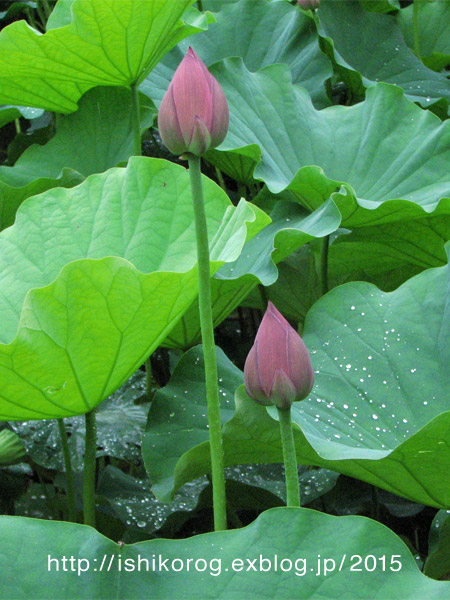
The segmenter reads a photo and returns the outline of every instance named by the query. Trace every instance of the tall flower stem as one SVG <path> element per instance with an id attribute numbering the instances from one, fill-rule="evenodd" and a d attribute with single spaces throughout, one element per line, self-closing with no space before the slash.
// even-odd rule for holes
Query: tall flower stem
<path id="1" fill-rule="evenodd" d="M 74 491 L 74 484 L 72 466 L 67 433 L 63 418 L 57 419 L 61 442 L 66 475 L 67 489 L 67 496 L 69 519 L 72 522 L 76 522 L 75 496 Z"/>
<path id="2" fill-rule="evenodd" d="M 83 485 L 83 502 L 84 524 L 95 527 L 95 481 L 96 459 L 96 434 L 97 432 L 95 414 L 95 409 L 85 413 L 85 451 L 84 462 Z"/>
<path id="3" fill-rule="evenodd" d="M 321 295 L 327 294 L 328 290 L 328 263 L 329 241 L 329 235 L 323 237 L 321 241 L 320 260 L 320 275 Z"/>
<path id="4" fill-rule="evenodd" d="M 141 136 L 140 129 L 140 107 L 139 102 L 138 89 L 136 84 L 131 84 L 132 100 L 132 117 L 133 139 L 133 156 L 141 156 L 142 154 Z M 148 399 L 152 400 L 151 389 L 153 376 L 152 375 L 152 369 L 150 359 L 149 357 L 145 362 L 146 378 L 146 391 Z M 156 146 L 156 142 L 152 134 L 152 136 Z"/>
<path id="5" fill-rule="evenodd" d="M 138 93 L 138 89 L 136 83 L 131 84 L 132 100 L 132 113 L 133 143 L 133 155 L 138 156 L 142 155 L 141 139 L 140 128 L 140 109 Z"/>
<path id="6" fill-rule="evenodd" d="M 300 497 L 298 471 L 297 460 L 294 441 L 291 418 L 291 408 L 287 410 L 282 410 L 278 409 L 278 413 L 285 468 L 286 494 L 287 496 L 287 506 L 292 507 L 300 507 Z"/>
<path id="7" fill-rule="evenodd" d="M 210 268 L 209 246 L 201 177 L 201 158 L 188 153 L 189 169 L 194 212 L 197 246 L 199 293 L 199 307 L 205 371 L 211 459 L 213 495 L 214 525 L 216 531 L 226 529 L 227 525 L 224 468 L 219 396 L 217 364 L 211 303 Z"/>
<path id="8" fill-rule="evenodd" d="M 420 51 L 420 46 L 419 25 L 418 14 L 419 4 L 419 0 L 413 0 L 413 31 L 414 47 L 414 51 L 417 57 L 421 60 Z"/>

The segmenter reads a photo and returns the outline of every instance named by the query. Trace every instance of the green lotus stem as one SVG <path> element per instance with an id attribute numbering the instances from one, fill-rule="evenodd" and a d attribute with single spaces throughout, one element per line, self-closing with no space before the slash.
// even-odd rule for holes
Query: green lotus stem
<path id="1" fill-rule="evenodd" d="M 153 377 L 151 361 L 150 357 L 145 361 L 146 381 L 146 392 L 147 398 L 150 402 L 152 399 L 152 389 Z"/>
<path id="2" fill-rule="evenodd" d="M 189 168 L 195 223 L 197 245 L 200 319 L 204 360 L 208 414 L 212 474 L 214 525 L 216 531 L 227 529 L 225 485 L 222 437 L 222 429 L 220 411 L 217 364 L 211 303 L 209 246 L 201 177 L 201 158 L 188 153 Z"/>
<path id="3" fill-rule="evenodd" d="M 287 506 L 292 507 L 300 507 L 300 496 L 298 472 L 298 468 L 293 433 L 291 418 L 291 408 L 284 410 L 277 409 L 279 420 L 285 470 L 286 491 L 287 501 Z"/>
<path id="4" fill-rule="evenodd" d="M 36 9 L 40 19 L 42 26 L 42 30 L 45 31 L 45 28 L 47 20 L 47 14 L 46 14 L 44 9 L 39 0 L 36 4 Z"/>
<path id="5" fill-rule="evenodd" d="M 246 198 L 246 187 L 244 183 L 238 182 L 238 193 L 239 199 L 244 198 Z"/>
<path id="6" fill-rule="evenodd" d="M 414 47 L 414 51 L 417 57 L 421 60 L 420 51 L 420 46 L 419 27 L 418 14 L 419 0 L 413 0 L 413 25 Z"/>
<path id="7" fill-rule="evenodd" d="M 221 170 L 217 167 L 215 167 L 216 175 L 220 186 L 226 193 L 226 187 L 223 176 Z"/>
<path id="8" fill-rule="evenodd" d="M 321 241 L 320 262 L 320 273 L 321 295 L 328 293 L 328 261 L 329 239 L 329 235 L 323 237 Z"/>
<path id="9" fill-rule="evenodd" d="M 52 11 L 49 4 L 48 5 L 48 0 L 42 0 L 42 4 L 47 20 L 50 15 Z"/>
<path id="10" fill-rule="evenodd" d="M 95 527 L 95 482 L 96 460 L 96 429 L 95 408 L 85 414 L 85 451 L 84 462 L 83 485 L 83 504 L 84 524 Z"/>
<path id="11" fill-rule="evenodd" d="M 132 117 L 133 139 L 133 155 L 138 156 L 142 155 L 141 137 L 140 130 L 140 109 L 137 84 L 133 83 L 131 86 L 132 98 Z"/>
<path id="12" fill-rule="evenodd" d="M 371 484 L 370 483 L 372 502 L 372 519 L 380 521 L 380 515 L 379 496 L 378 489 L 375 485 Z"/>
<path id="13" fill-rule="evenodd" d="M 63 418 L 56 419 L 57 420 L 61 442 L 66 475 L 67 489 L 67 496 L 69 519 L 72 522 L 76 522 L 75 496 L 74 489 L 73 473 L 67 433 Z"/>

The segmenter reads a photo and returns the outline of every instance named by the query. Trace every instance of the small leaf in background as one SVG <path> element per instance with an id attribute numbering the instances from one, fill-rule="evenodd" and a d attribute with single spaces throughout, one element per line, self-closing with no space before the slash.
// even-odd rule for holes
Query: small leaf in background
<path id="1" fill-rule="evenodd" d="M 22 438 L 12 431 L 4 428 L 0 433 L 0 467 L 13 464 L 22 460 L 26 453 Z"/>
<path id="2" fill-rule="evenodd" d="M 322 0 L 319 15 L 319 35 L 326 41 L 327 51 L 336 61 L 345 80 L 357 98 L 363 96 L 364 90 L 380 81 L 396 85 L 404 89 L 407 97 L 425 108 L 436 110 L 443 118 L 447 117 L 450 98 L 450 82 L 444 74 L 437 73 L 425 66 L 406 44 L 399 26 L 391 15 L 377 14 L 364 11 L 361 2 L 344 2 L 333 0 Z M 377 40 L 374 44 L 367 44 L 368 39 Z M 420 20 L 427 20 L 425 14 Z M 435 28 L 432 33 L 436 35 Z"/>
<path id="3" fill-rule="evenodd" d="M 428 577 L 432 577 L 436 579 L 448 579 L 450 575 L 450 510 L 440 510 L 436 515 L 431 525 L 429 539 L 429 554 L 424 567 L 424 572 Z"/>

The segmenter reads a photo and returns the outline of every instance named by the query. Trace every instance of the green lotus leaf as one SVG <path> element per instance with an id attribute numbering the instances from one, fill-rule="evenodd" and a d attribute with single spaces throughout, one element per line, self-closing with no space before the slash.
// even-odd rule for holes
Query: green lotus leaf
<path id="1" fill-rule="evenodd" d="M 46 26 L 46 31 L 57 28 L 66 26 L 70 24 L 72 19 L 71 8 L 75 0 L 57 0 L 57 1 L 47 21 Z"/>
<path id="2" fill-rule="evenodd" d="M 39 117 L 43 114 L 43 110 L 30 107 L 18 106 L 4 105 L 0 107 L 0 127 L 2 127 L 13 120 L 18 119 L 22 116 L 27 119 L 34 119 Z"/>
<path id="3" fill-rule="evenodd" d="M 366 12 L 359 1 L 345 2 L 333 0 L 323 0 L 320 5 L 318 34 L 323 38 L 328 53 L 337 63 L 346 82 L 356 96 L 362 96 L 365 89 L 381 81 L 393 84 L 403 88 L 408 98 L 426 108 L 433 107 L 444 119 L 447 115 L 450 98 L 450 82 L 445 76 L 426 67 L 415 55 L 406 44 L 401 30 L 393 16 Z M 366 40 L 378 40 L 373 44 L 368 44 Z"/>
<path id="4" fill-rule="evenodd" d="M 10 465 L 20 461 L 26 454 L 25 448 L 23 442 L 17 434 L 12 431 L 4 428 L 0 433 L 0 467 Z"/>
<path id="5" fill-rule="evenodd" d="M 97 495 L 107 502 L 110 512 L 127 525 L 127 540 L 131 539 L 129 528 L 139 533 L 150 534 L 161 528 L 168 519 L 176 519 L 180 521 L 189 519 L 190 514 L 197 506 L 201 492 L 207 487 L 209 481 L 205 478 L 182 488 L 172 503 L 162 503 L 155 499 L 151 491 L 150 483 L 147 478 L 139 479 L 127 474 L 115 467 L 108 465 L 102 472 L 98 482 Z M 106 513 L 103 502 L 96 509 Z"/>
<path id="6" fill-rule="evenodd" d="M 81 100 L 79 110 L 62 118 L 56 134 L 44 147 L 36 144 L 27 149 L 12 167 L 0 166 L 0 227 L 4 228 L 13 224 L 16 211 L 21 202 L 26 198 L 57 186 L 69 187 L 78 183 L 88 175 L 101 172 L 126 160 L 133 154 L 133 133 L 131 123 L 131 108 L 132 102 L 130 89 L 104 87 L 90 90 Z M 155 112 L 152 103 L 141 94 L 141 131 L 152 125 Z"/>
<path id="7" fill-rule="evenodd" d="M 363 280 L 371 282 L 384 291 L 392 291 L 407 280 L 427 268 L 444 265 L 447 261 L 444 246 L 446 241 L 450 239 L 450 217 L 446 215 L 433 215 L 428 218 L 357 228 L 352 232 L 342 230 L 331 236 L 328 254 L 328 289 L 349 281 Z M 265 299 L 258 290 L 253 291 L 243 300 L 244 305 L 264 310 L 267 299 L 271 299 L 282 313 L 297 322 L 303 323 L 307 311 L 321 295 L 320 268 L 320 253 L 317 244 L 303 247 L 277 265 L 278 273 L 277 281 L 265 289 Z"/>
<path id="8" fill-rule="evenodd" d="M 399 0 L 361 0 L 363 6 L 365 10 L 372 12 L 384 13 L 393 11 L 400 8 Z"/>
<path id="9" fill-rule="evenodd" d="M 0 315 L 0 369 L 1 375 L 0 416 L 8 420 L 71 416 L 91 409 L 117 389 L 162 341 L 197 295 L 196 263 L 197 259 L 189 176 L 185 168 L 163 160 L 132 157 L 126 169 L 112 169 L 100 175 L 92 175 L 76 188 L 50 190 L 25 202 L 19 210 L 15 224 L 0 234 Z M 212 274 L 225 262 L 236 260 L 247 237 L 246 221 L 255 221 L 255 212 L 243 201 L 235 209 L 225 194 L 211 179 L 203 178 L 210 241 Z M 252 225 L 251 234 L 257 233 L 257 225 Z"/>
<path id="10" fill-rule="evenodd" d="M 346 281 L 362 279 L 373 283 L 385 291 L 391 291 L 413 276 L 426 269 L 446 264 L 447 260 L 444 245 L 450 238 L 450 215 L 441 214 L 423 218 L 355 229 L 352 233 L 340 234 L 330 247 L 328 258 L 328 274 L 333 286 Z"/>
<path id="11" fill-rule="evenodd" d="M 249 486 L 264 489 L 281 499 L 286 503 L 286 485 L 284 471 L 284 465 L 280 464 L 253 464 L 251 465 L 239 465 L 225 468 L 225 474 L 228 486 L 229 481 L 233 480 Z M 339 474 L 327 469 L 311 469 L 307 466 L 299 466 L 298 468 L 301 493 L 301 504 L 305 505 L 315 500 L 335 487 Z M 227 502 L 229 495 L 227 492 Z"/>
<path id="12" fill-rule="evenodd" d="M 335 231 L 340 226 L 340 213 L 331 199 L 311 214 L 294 202 L 279 202 L 271 214 L 272 222 L 246 243 L 239 258 L 234 262 L 221 268 L 212 280 L 212 293 L 213 315 L 215 326 L 219 325 L 243 300 L 258 283 L 268 286 L 274 283 L 278 276 L 277 264 L 294 251 L 312 240 L 326 236 Z M 197 299 L 174 328 L 163 344 L 168 347 L 188 348 L 200 342 L 201 336 Z"/>
<path id="13" fill-rule="evenodd" d="M 418 10 L 418 33 L 420 57 L 426 66 L 436 71 L 440 71 L 450 64 L 450 3 L 441 1 L 439 2 L 425 2 L 419 3 Z M 413 29 L 413 6 L 411 5 L 400 11 L 397 15 L 397 21 L 402 31 L 405 40 L 410 48 L 414 50 Z"/>
<path id="14" fill-rule="evenodd" d="M 435 517 L 431 525 L 429 537 L 429 554 L 424 566 L 424 573 L 428 576 L 437 579 L 447 579 L 450 572 L 450 511 L 439 510 Z"/>
<path id="15" fill-rule="evenodd" d="M 233 3 L 224 2 L 216 14 L 216 21 L 206 31 L 184 40 L 164 58 L 142 84 L 140 89 L 150 97 L 159 105 L 177 66 L 190 45 L 208 66 L 228 57 L 241 57 L 249 70 L 253 72 L 265 66 L 277 63 L 281 63 L 289 65 L 294 83 L 299 83 L 309 91 L 316 106 L 323 107 L 329 104 L 325 90 L 325 81 L 332 76 L 332 67 L 330 61 L 320 50 L 313 18 L 285 2 L 267 2 L 263 0 L 241 0 Z"/>
<path id="16" fill-rule="evenodd" d="M 435 115 L 425 112 L 405 98 L 400 88 L 386 84 L 379 84 L 367 90 L 366 101 L 350 107 L 334 106 L 318 111 L 314 109 L 307 91 L 292 84 L 287 65 L 273 65 L 251 74 L 239 59 L 226 59 L 210 68 L 224 89 L 230 106 L 230 129 L 219 150 L 252 158 L 255 163 L 254 177 L 265 182 L 271 192 L 277 194 L 286 189 L 304 206 L 312 212 L 331 196 L 341 212 L 345 228 L 425 217 L 434 212 L 449 214 L 450 176 L 447 166 L 450 159 L 450 124 L 441 122 Z"/>
<path id="17" fill-rule="evenodd" d="M 338 517 L 303 508 L 274 508 L 264 512 L 249 526 L 231 531 L 215 532 L 180 540 L 158 539 L 131 545 L 114 543 L 91 528 L 83 525 L 7 516 L 0 516 L 0 539 L 2 544 L 0 592 L 3 598 L 51 600 L 57 597 L 97 600 L 106 598 L 129 599 L 148 599 L 150 589 L 153 598 L 198 598 L 199 590 L 203 599 L 251 598 L 314 599 L 334 600 L 343 593 L 348 600 L 391 598 L 406 600 L 447 600 L 450 589 L 450 583 L 429 579 L 420 572 L 407 546 L 389 529 L 377 522 L 358 516 Z M 318 571 L 318 555 L 329 560 L 325 574 L 322 561 Z M 70 569 L 69 556 L 75 557 L 75 569 Z M 66 570 L 62 569 L 62 556 L 67 557 Z M 167 561 L 158 569 L 159 558 Z M 278 555 L 277 569 L 273 563 Z M 103 557 L 107 563 L 100 568 Z M 259 569 L 260 559 L 266 560 Z M 156 568 L 151 568 L 156 557 Z M 362 562 L 354 565 L 361 556 Z"/>
<path id="18" fill-rule="evenodd" d="M 133 135 L 131 117 L 132 98 L 130 89 L 103 87 L 93 89 L 86 93 L 80 102 L 79 110 L 62 118 L 56 134 L 45 146 L 33 145 L 24 152 L 13 167 L 0 166 L 0 180 L 8 185 L 17 187 L 26 185 L 39 178 L 58 178 L 64 168 L 70 168 L 85 176 L 101 172 L 126 160 L 133 154 Z M 152 124 L 155 113 L 155 109 L 145 96 L 140 95 L 141 105 L 141 132 Z"/>
<path id="19" fill-rule="evenodd" d="M 321 295 L 320 282 L 315 270 L 311 269 L 311 247 L 302 247 L 299 251 L 295 252 L 278 265 L 278 277 L 275 283 L 265 288 L 265 297 L 263 298 L 260 291 L 255 289 L 242 301 L 242 306 L 255 308 L 264 311 L 266 307 L 267 300 L 271 300 L 285 317 L 299 324 L 303 323 L 307 312 L 313 304 Z M 308 286 L 305 286 L 305 278 L 308 278 Z"/>
<path id="20" fill-rule="evenodd" d="M 14 223 L 17 210 L 24 200 L 30 197 L 41 193 L 55 187 L 72 187 L 80 183 L 85 178 L 70 168 L 68 169 L 63 169 L 58 179 L 50 178 L 39 178 L 30 182 L 22 187 L 13 187 L 0 181 L 0 230 L 4 229 Z"/>
<path id="21" fill-rule="evenodd" d="M 207 17 L 189 15 L 190 23 L 181 22 L 181 15 L 192 4 L 192 0 L 180 0 L 168 3 L 164 0 L 147 0 L 143 2 L 125 2 L 121 7 L 119 19 L 115 0 L 75 0 L 71 6 L 71 21 L 69 25 L 50 30 L 43 35 L 39 34 L 24 21 L 15 22 L 2 30 L 0 36 L 0 103 L 27 105 L 65 113 L 76 110 L 79 98 L 89 89 L 96 86 L 127 86 L 142 81 L 166 53 L 183 38 L 205 28 L 208 21 Z"/>
<path id="22" fill-rule="evenodd" d="M 152 483 L 152 492 L 161 499 L 166 501 L 173 486 L 173 472 L 179 458 L 194 445 L 206 441 L 209 436 L 204 374 L 204 364 L 201 345 L 189 350 L 180 360 L 175 368 L 169 384 L 156 392 L 150 408 L 145 435 L 142 441 L 142 455 Z M 221 418 L 223 423 L 232 418 L 234 413 L 233 397 L 235 388 L 242 383 L 242 374 L 238 368 L 230 362 L 220 348 L 216 348 L 220 390 L 219 395 L 221 406 Z M 176 445 L 171 441 L 176 438 Z"/>
<path id="23" fill-rule="evenodd" d="M 337 287 L 315 303 L 306 318 L 303 338 L 310 352 L 315 371 L 315 384 L 310 398 L 292 407 L 299 463 L 322 466 L 368 482 L 414 501 L 442 508 L 450 507 L 450 489 L 448 476 L 450 461 L 449 445 L 450 413 L 448 409 L 449 385 L 446 369 L 450 356 L 448 270 L 448 266 L 428 270 L 409 280 L 394 292 L 384 293 L 369 283 L 353 282 Z M 240 387 L 236 395 L 237 409 L 235 416 L 224 424 L 225 461 L 227 465 L 266 462 L 282 462 L 282 452 L 278 425 L 265 408 L 250 400 Z M 209 444 L 205 442 L 192 448 L 179 459 L 175 468 L 174 491 L 183 483 L 210 471 Z M 160 477 L 167 489 L 173 473 L 168 469 Z M 235 380 L 231 383 L 222 382 L 224 389 L 233 388 Z M 174 430 L 170 445 L 176 446 Z M 165 422 L 171 424 L 166 413 Z M 166 434 L 172 430 L 168 424 Z"/>

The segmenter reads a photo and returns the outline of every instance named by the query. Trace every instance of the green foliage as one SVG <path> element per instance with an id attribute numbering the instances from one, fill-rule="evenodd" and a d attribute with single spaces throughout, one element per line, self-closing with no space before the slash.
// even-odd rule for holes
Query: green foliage
<path id="1" fill-rule="evenodd" d="M 450 438 L 448 243 L 450 239 L 449 2 L 439 1 L 410 4 L 393 0 L 321 0 L 320 9 L 303 11 L 295 1 L 275 0 L 27 0 L 0 3 L 0 416 L 0 462 L 0 598 L 25 598 L 204 598 L 448 599 L 449 576 Z M 212 495 L 207 408 L 198 310 L 197 255 L 190 184 L 184 157 L 174 157 L 161 144 L 155 112 L 179 63 L 190 44 L 222 86 L 230 107 L 229 135 L 202 162 L 221 403 L 229 532 L 212 533 Z M 285 510 L 286 494 L 277 414 L 251 400 L 244 391 L 242 367 L 269 298 L 300 332 L 311 354 L 316 379 L 311 395 L 292 409 L 302 502 L 308 509 Z M 94 499 L 97 530 L 64 520 L 82 518 L 85 412 L 94 408 L 98 427 Z M 143 558 L 222 560 L 223 572 L 126 572 L 118 563 Z M 231 560 L 275 557 L 308 560 L 305 573 L 232 571 Z M 47 559 L 71 556 L 90 561 L 90 571 L 47 570 Z M 337 565 L 333 572 L 316 574 L 318 554 Z M 362 570 L 351 570 L 350 556 L 362 556 Z M 103 555 L 114 559 L 111 569 L 99 569 Z M 72 464 L 74 489 L 72 509 L 69 460 Z M 65 461 L 60 434 L 68 435 Z"/>

